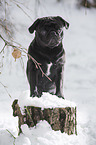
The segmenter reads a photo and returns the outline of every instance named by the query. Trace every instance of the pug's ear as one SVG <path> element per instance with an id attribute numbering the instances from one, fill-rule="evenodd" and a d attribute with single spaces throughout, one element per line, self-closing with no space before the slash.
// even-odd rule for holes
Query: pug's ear
<path id="1" fill-rule="evenodd" d="M 31 34 L 32 32 L 33 34 L 34 30 L 36 30 L 36 28 L 38 25 L 40 21 L 40 19 L 37 19 L 28 29 Z"/>
<path id="2" fill-rule="evenodd" d="M 62 22 L 63 26 L 67 29 L 69 28 L 69 23 L 62 18 L 63 17 L 57 16 L 57 19 Z"/>

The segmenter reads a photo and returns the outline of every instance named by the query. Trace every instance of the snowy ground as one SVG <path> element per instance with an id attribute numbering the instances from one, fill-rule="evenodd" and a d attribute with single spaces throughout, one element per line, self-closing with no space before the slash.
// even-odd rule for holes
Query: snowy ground
<path id="1" fill-rule="evenodd" d="M 86 10 L 84 9 L 86 8 L 78 9 L 75 6 L 75 0 L 69 0 L 65 1 L 58 5 L 54 0 L 42 0 L 38 9 L 37 14 L 34 14 L 35 8 L 35 1 L 25 0 L 27 1 L 21 0 L 25 6 L 19 4 L 23 9 L 31 18 L 31 19 L 18 7 L 9 0 L 7 1 L 11 4 L 7 6 L 11 9 L 10 18 L 11 22 L 15 25 L 15 33 L 14 37 L 17 42 L 23 44 L 21 45 L 27 49 L 33 37 L 28 33 L 27 29 L 32 23 L 36 16 L 40 17 L 45 16 L 50 16 L 59 15 L 61 16 L 70 23 L 70 29 L 65 31 L 64 40 L 63 40 L 66 53 L 65 78 L 65 85 L 64 90 L 65 98 L 76 103 L 78 111 L 77 113 L 78 119 L 77 117 L 78 125 L 78 135 L 73 135 L 69 136 L 63 132 L 63 134 L 59 131 L 56 132 L 51 129 L 48 123 L 44 121 L 39 123 L 36 127 L 29 129 L 26 125 L 22 127 L 24 134 L 21 134 L 18 138 L 18 119 L 12 116 L 12 110 L 11 106 L 14 99 L 20 97 L 21 92 L 30 89 L 26 78 L 25 69 L 22 68 L 22 62 L 20 58 L 15 62 L 11 54 L 12 52 L 7 49 L 4 54 L 4 58 L 0 58 L 3 63 L 3 68 L 0 68 L 0 82 L 3 84 L 0 84 L 0 145 L 13 145 L 11 144 L 20 145 L 79 145 L 96 145 L 96 115 L 95 111 L 96 107 L 96 51 L 96 9 Z M 26 65 L 27 57 L 25 56 L 23 60 L 26 69 Z M 0 40 L 0 50 L 4 44 L 2 40 Z M 3 85 L 7 86 L 6 90 Z M 8 92 L 11 96 L 11 99 L 8 94 Z M 2 34 L 3 35 L 2 31 L 0 30 Z"/>

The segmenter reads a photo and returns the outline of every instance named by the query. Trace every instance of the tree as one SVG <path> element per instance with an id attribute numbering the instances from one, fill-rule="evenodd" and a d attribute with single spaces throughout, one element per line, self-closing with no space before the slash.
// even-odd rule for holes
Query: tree
<path id="1" fill-rule="evenodd" d="M 93 7 L 96 8 L 96 0 L 80 0 L 80 5 L 84 6 L 85 7 L 89 8 Z"/>

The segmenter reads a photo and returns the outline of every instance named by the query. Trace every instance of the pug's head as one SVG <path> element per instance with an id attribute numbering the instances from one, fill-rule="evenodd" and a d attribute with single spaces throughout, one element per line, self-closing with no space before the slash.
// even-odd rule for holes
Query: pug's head
<path id="1" fill-rule="evenodd" d="M 59 16 L 55 17 L 45 17 L 37 19 L 29 28 L 29 32 L 32 33 L 35 31 L 36 31 L 35 35 L 37 43 L 38 43 L 43 46 L 46 47 L 53 48 L 57 46 L 61 43 L 63 36 L 63 28 L 64 26 L 67 30 L 69 27 L 69 23 L 64 20 L 64 19 Z"/>

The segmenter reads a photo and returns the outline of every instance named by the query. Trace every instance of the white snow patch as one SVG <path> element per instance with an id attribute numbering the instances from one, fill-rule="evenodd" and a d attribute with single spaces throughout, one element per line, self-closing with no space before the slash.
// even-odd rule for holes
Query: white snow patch
<path id="1" fill-rule="evenodd" d="M 65 133 L 61 133 L 60 131 L 56 131 L 52 130 L 48 122 L 46 121 L 41 121 L 35 126 L 37 127 L 28 128 L 27 125 L 22 125 L 23 136 L 22 134 L 19 138 L 18 136 L 18 140 L 21 139 L 20 141 L 20 143 L 22 139 L 27 140 L 25 141 L 29 142 L 29 144 L 27 145 L 31 145 L 30 144 L 30 141 L 32 145 L 74 145 L 72 144 L 79 145 L 87 145 L 86 142 L 86 137 L 83 132 L 83 129 L 82 132 L 80 127 L 80 131 L 78 135 L 79 136 L 74 135 L 70 135 L 69 137 L 69 135 Z M 16 141 L 17 142 L 17 138 Z M 17 145 L 19 144 L 15 144 Z"/>
<path id="2" fill-rule="evenodd" d="M 47 70 L 46 75 L 49 76 L 50 75 L 50 71 L 52 64 L 52 63 L 51 61 L 48 65 L 47 63 Z"/>
<path id="3" fill-rule="evenodd" d="M 30 106 L 41 107 L 42 109 L 47 108 L 59 108 L 57 107 L 61 108 L 70 107 L 68 106 L 73 107 L 74 107 L 77 105 L 73 102 L 69 101 L 65 99 L 59 98 L 58 96 L 43 92 L 43 94 L 40 98 L 36 97 L 32 98 L 31 96 L 30 98 L 30 90 L 29 90 L 22 92 L 22 93 L 19 98 L 18 101 L 19 104 L 22 109 L 25 107 L 23 106 Z"/>

